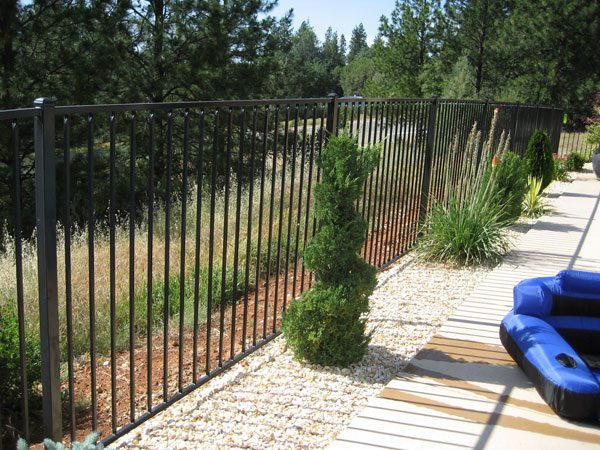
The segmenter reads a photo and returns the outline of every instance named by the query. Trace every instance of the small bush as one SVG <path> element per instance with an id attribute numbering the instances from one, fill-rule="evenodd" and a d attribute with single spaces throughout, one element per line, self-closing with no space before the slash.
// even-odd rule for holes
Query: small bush
<path id="1" fill-rule="evenodd" d="M 371 148 L 360 149 L 356 140 L 346 134 L 339 137 L 331 137 L 326 147 L 316 161 L 322 171 L 322 181 L 315 187 L 316 217 L 320 220 L 321 228 L 308 245 L 304 255 L 305 264 L 311 270 L 315 271 L 317 280 L 311 289 L 302 295 L 301 299 L 290 303 L 289 309 L 283 318 L 282 329 L 288 343 L 293 350 L 296 358 L 323 365 L 347 366 L 360 360 L 365 354 L 370 338 L 365 332 L 369 297 L 376 285 L 376 269 L 368 264 L 358 253 L 364 242 L 367 225 L 365 221 L 356 211 L 354 203 L 360 196 L 363 183 L 378 163 L 378 150 Z"/>
<path id="2" fill-rule="evenodd" d="M 531 175 L 542 180 L 542 191 L 548 186 L 552 180 L 554 169 L 554 158 L 553 158 L 550 138 L 546 132 L 540 130 L 536 130 L 530 140 L 525 154 L 525 158 L 528 175 Z"/>
<path id="3" fill-rule="evenodd" d="M 0 423 L 0 443 L 2 443 L 6 433 L 11 433 L 4 426 L 8 423 L 18 421 L 21 414 L 21 404 L 22 394 L 18 315 L 14 300 L 0 306 L 0 392 L 2 396 L 0 415 L 5 418 Z M 27 389 L 31 407 L 34 399 L 39 399 L 39 394 L 33 390 L 41 379 L 41 363 L 39 335 L 25 334 L 25 350 L 27 381 Z"/>
<path id="4" fill-rule="evenodd" d="M 572 171 L 581 171 L 585 163 L 585 159 L 584 156 L 576 152 L 568 154 L 565 164 L 567 170 Z"/>
<path id="5" fill-rule="evenodd" d="M 527 173 L 521 159 L 517 154 L 510 152 L 506 152 L 502 161 L 500 161 L 496 169 L 496 178 L 493 195 L 496 201 L 499 205 L 504 207 L 500 215 L 502 220 L 516 221 L 520 216 L 522 212 L 522 203 L 527 187 Z M 489 168 L 487 178 L 489 179 L 492 169 Z"/>
<path id="6" fill-rule="evenodd" d="M 243 290 L 243 282 L 245 278 L 245 272 L 243 268 L 238 268 L 237 281 L 237 286 L 234 285 L 234 271 L 232 267 L 226 267 L 224 298 L 222 288 L 223 274 L 221 266 L 214 266 L 212 276 L 212 295 L 211 300 L 213 310 L 217 310 L 220 306 L 223 297 L 226 305 L 230 305 L 234 303 L 239 295 Z M 161 326 L 164 322 L 165 285 L 164 280 L 157 280 L 153 285 L 152 294 L 153 306 L 152 304 L 153 321 L 155 326 Z M 169 276 L 169 317 L 177 316 L 180 312 L 180 294 L 181 282 L 179 274 Z M 184 286 L 184 314 L 189 319 L 193 319 L 195 280 L 193 270 L 185 277 Z M 199 304 L 205 306 L 208 302 L 208 291 L 209 271 L 207 267 L 201 267 L 199 273 Z"/>
<path id="7" fill-rule="evenodd" d="M 486 262 L 495 262 L 506 253 L 509 247 L 509 243 L 504 230 L 512 222 L 502 219 L 503 213 L 502 204 L 496 201 L 490 202 L 481 196 L 468 198 L 461 201 L 453 196 L 446 205 L 438 201 L 433 202 L 426 226 L 426 233 L 419 242 L 418 250 L 422 257 L 433 260 L 453 262 L 459 264 L 482 264 Z"/>
<path id="8" fill-rule="evenodd" d="M 14 399 L 16 405 L 21 397 L 21 376 L 18 315 L 14 302 L 3 305 L 0 305 L 0 368 L 0 390 L 5 400 L 9 400 Z M 39 336 L 26 333 L 25 338 L 26 368 L 27 374 L 27 388 L 30 392 L 34 385 L 38 384 L 41 379 L 41 362 Z"/>
<path id="9" fill-rule="evenodd" d="M 259 275 L 261 279 L 265 279 L 267 275 L 272 276 L 277 274 L 277 265 L 278 247 L 280 248 L 279 259 L 279 275 L 285 271 L 287 243 L 287 236 L 283 234 L 280 243 L 275 239 L 271 240 L 270 259 L 268 258 L 269 254 L 269 247 L 267 242 L 263 242 L 260 251 L 260 262 Z M 258 253 L 258 246 L 256 241 L 253 241 L 251 245 L 250 258 L 251 263 L 255 263 L 257 261 Z M 294 238 L 290 241 L 289 260 L 289 265 L 294 263 L 295 250 L 296 248 Z"/>
<path id="10" fill-rule="evenodd" d="M 585 139 L 585 143 L 593 147 L 598 147 L 600 144 L 600 106 L 596 103 L 600 100 L 597 93 L 596 101 L 594 107 L 594 113 L 592 117 L 587 119 L 586 132 Z"/>

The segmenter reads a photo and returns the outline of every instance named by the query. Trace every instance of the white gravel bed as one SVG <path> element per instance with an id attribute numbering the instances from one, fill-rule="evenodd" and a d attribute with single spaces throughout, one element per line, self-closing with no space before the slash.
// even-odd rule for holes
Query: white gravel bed
<path id="1" fill-rule="evenodd" d="M 327 447 L 365 405 L 368 399 L 378 393 L 428 341 L 451 314 L 470 294 L 490 269 L 482 268 L 458 268 L 436 263 L 417 262 L 411 252 L 378 275 L 378 285 L 370 300 L 369 329 L 374 331 L 367 354 L 360 363 L 345 369 L 316 366 L 295 361 L 282 336 L 277 338 L 234 366 L 228 371 L 187 396 L 112 444 L 109 448 L 160 449 L 287 449 Z M 513 240 L 518 239 L 534 221 L 523 221 L 511 231 Z M 565 183 L 553 183 L 546 192 L 557 194 L 564 190 Z"/>
<path id="2" fill-rule="evenodd" d="M 231 369 L 140 426 L 113 444 L 110 448 L 167 448 L 190 449 L 235 448 L 268 449 L 325 448 L 364 406 L 369 398 L 377 394 L 426 343 L 460 303 L 469 295 L 485 273 L 487 269 L 451 268 L 441 264 L 414 262 L 414 254 L 409 254 L 378 275 L 378 285 L 370 300 L 369 330 L 374 330 L 368 353 L 361 362 L 346 369 L 315 366 L 296 362 L 283 337 L 279 337 L 236 365 Z"/>

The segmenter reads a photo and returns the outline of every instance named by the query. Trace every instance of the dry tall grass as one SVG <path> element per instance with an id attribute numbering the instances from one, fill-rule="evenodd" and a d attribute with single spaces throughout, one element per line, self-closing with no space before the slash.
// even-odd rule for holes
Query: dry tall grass
<path id="1" fill-rule="evenodd" d="M 111 340 L 111 277 L 114 277 L 116 326 L 115 333 L 117 349 L 129 346 L 129 308 L 132 301 L 135 306 L 136 335 L 141 336 L 147 334 L 147 287 L 149 271 L 149 243 L 152 238 L 152 267 L 153 289 L 164 289 L 167 256 L 169 261 L 169 280 L 178 279 L 182 271 L 187 279 L 186 286 L 193 283 L 197 256 L 200 269 L 206 271 L 209 264 L 210 226 L 214 225 L 213 244 L 213 267 L 218 275 L 223 263 L 225 235 L 226 235 L 227 268 L 233 268 L 234 263 L 238 181 L 233 173 L 230 179 L 230 189 L 226 229 L 224 220 L 226 205 L 224 188 L 215 194 L 214 214 L 211 218 L 210 186 L 201 189 L 200 239 L 199 254 L 196 255 L 197 186 L 193 188 L 187 197 L 186 208 L 185 247 L 182 246 L 182 202 L 175 203 L 171 208 L 170 241 L 167 255 L 166 240 L 166 211 L 164 205 L 154 205 L 153 236 L 148 233 L 148 213 L 134 231 L 134 245 L 130 247 L 130 230 L 127 218 L 120 220 L 115 229 L 115 268 L 111 272 L 109 228 L 98 224 L 94 230 L 93 292 L 95 302 L 96 348 L 99 353 L 109 353 Z M 243 186 L 240 190 L 238 257 L 238 284 L 243 283 L 247 244 L 250 239 L 250 282 L 255 278 L 257 261 L 255 257 L 260 227 L 262 253 L 265 258 L 269 235 L 269 221 L 272 216 L 271 236 L 272 244 L 278 238 L 280 225 L 282 235 L 286 240 L 290 210 L 291 167 L 286 167 L 285 184 L 282 184 L 282 161 L 270 159 L 266 165 L 264 187 L 260 175 L 255 178 L 250 199 L 250 185 Z M 72 228 L 70 238 L 71 273 L 70 278 L 74 353 L 81 356 L 90 350 L 90 297 L 89 234 L 87 229 Z M 39 336 L 39 316 L 37 300 L 37 268 L 36 241 L 34 236 L 23 241 L 23 290 L 27 333 L 33 337 Z M 303 246 L 309 169 L 308 162 L 297 158 L 293 187 L 292 223 L 290 239 L 294 242 L 298 233 L 300 252 Z M 64 225 L 57 226 L 59 320 L 60 339 L 63 356 L 66 349 L 67 327 L 65 233 Z M 9 237 L 4 242 L 5 252 L 0 255 L 0 304 L 16 304 L 16 264 L 14 241 Z M 193 327 L 193 298 L 187 290 L 185 301 L 185 326 Z M 130 297 L 130 248 L 133 249 L 133 297 Z M 296 225 L 298 202 L 302 194 L 302 220 Z M 201 322 L 206 315 L 206 299 L 200 299 Z M 312 230 L 313 204 L 311 199 L 309 214 L 309 238 Z M 172 291 L 170 301 L 179 304 L 179 290 L 175 296 Z M 263 198 L 262 223 L 259 221 L 261 190 Z M 248 214 L 252 212 L 252 226 L 248 231 Z M 303 184 L 300 188 L 300 174 L 304 162 Z M 313 167 L 312 184 L 316 182 L 316 167 Z M 271 263 L 274 267 L 276 255 L 272 251 Z M 277 176 L 272 177 L 274 164 Z M 184 267 L 180 266 L 183 251 Z M 171 317 L 175 323 L 179 317 Z"/>

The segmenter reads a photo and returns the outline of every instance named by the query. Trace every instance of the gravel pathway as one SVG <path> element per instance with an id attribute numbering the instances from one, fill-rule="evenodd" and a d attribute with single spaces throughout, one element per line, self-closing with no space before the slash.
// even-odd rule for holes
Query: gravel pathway
<path id="1" fill-rule="evenodd" d="M 281 336 L 239 363 L 230 370 L 145 423 L 113 444 L 110 448 L 167 448 L 190 449 L 234 448 L 273 449 L 325 448 L 364 406 L 369 398 L 377 394 L 417 352 L 470 293 L 485 274 L 486 269 L 450 268 L 441 264 L 414 262 L 414 254 L 409 254 L 378 275 L 378 285 L 370 300 L 369 328 L 374 330 L 368 353 L 359 364 L 343 369 L 316 366 L 294 362 L 291 350 L 285 348 L 285 339 Z"/>
<path id="2" fill-rule="evenodd" d="M 227 372 L 208 383 L 112 444 L 109 448 L 188 449 L 287 449 L 327 447 L 364 406 L 369 398 L 377 394 L 429 340 L 460 303 L 466 299 L 490 269 L 480 268 L 458 268 L 436 263 L 415 262 L 414 254 L 410 253 L 378 275 L 378 285 L 370 300 L 369 328 L 374 330 L 368 353 L 360 363 L 344 369 L 317 366 L 295 362 L 282 335 L 240 362 Z M 528 230 L 533 220 L 514 226 L 512 233 L 514 241 Z M 547 192 L 560 193 L 565 183 L 554 183 Z"/>

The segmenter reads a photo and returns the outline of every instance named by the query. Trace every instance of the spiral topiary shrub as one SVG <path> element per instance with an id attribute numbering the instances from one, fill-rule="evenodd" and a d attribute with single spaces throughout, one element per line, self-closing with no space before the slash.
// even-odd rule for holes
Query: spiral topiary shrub
<path id="1" fill-rule="evenodd" d="M 554 163 L 550 139 L 547 133 L 541 130 L 536 130 L 530 140 L 525 155 L 525 161 L 529 175 L 542 180 L 542 190 L 552 182 L 554 167 Z"/>
<path id="2" fill-rule="evenodd" d="M 338 137 L 331 136 L 326 147 L 316 161 L 321 169 L 322 180 L 315 188 L 316 216 L 322 225 L 305 250 L 304 259 L 306 267 L 316 273 L 316 282 L 300 299 L 291 303 L 282 323 L 282 330 L 297 359 L 324 365 L 347 366 L 360 360 L 366 352 L 370 337 L 365 331 L 366 321 L 365 314 L 369 311 L 368 298 L 376 286 L 376 269 L 368 264 L 358 253 L 363 245 L 368 224 L 356 211 L 354 203 L 360 196 L 363 183 L 378 163 L 379 153 L 377 148 L 359 148 L 357 141 L 348 135 L 344 134 Z"/>

